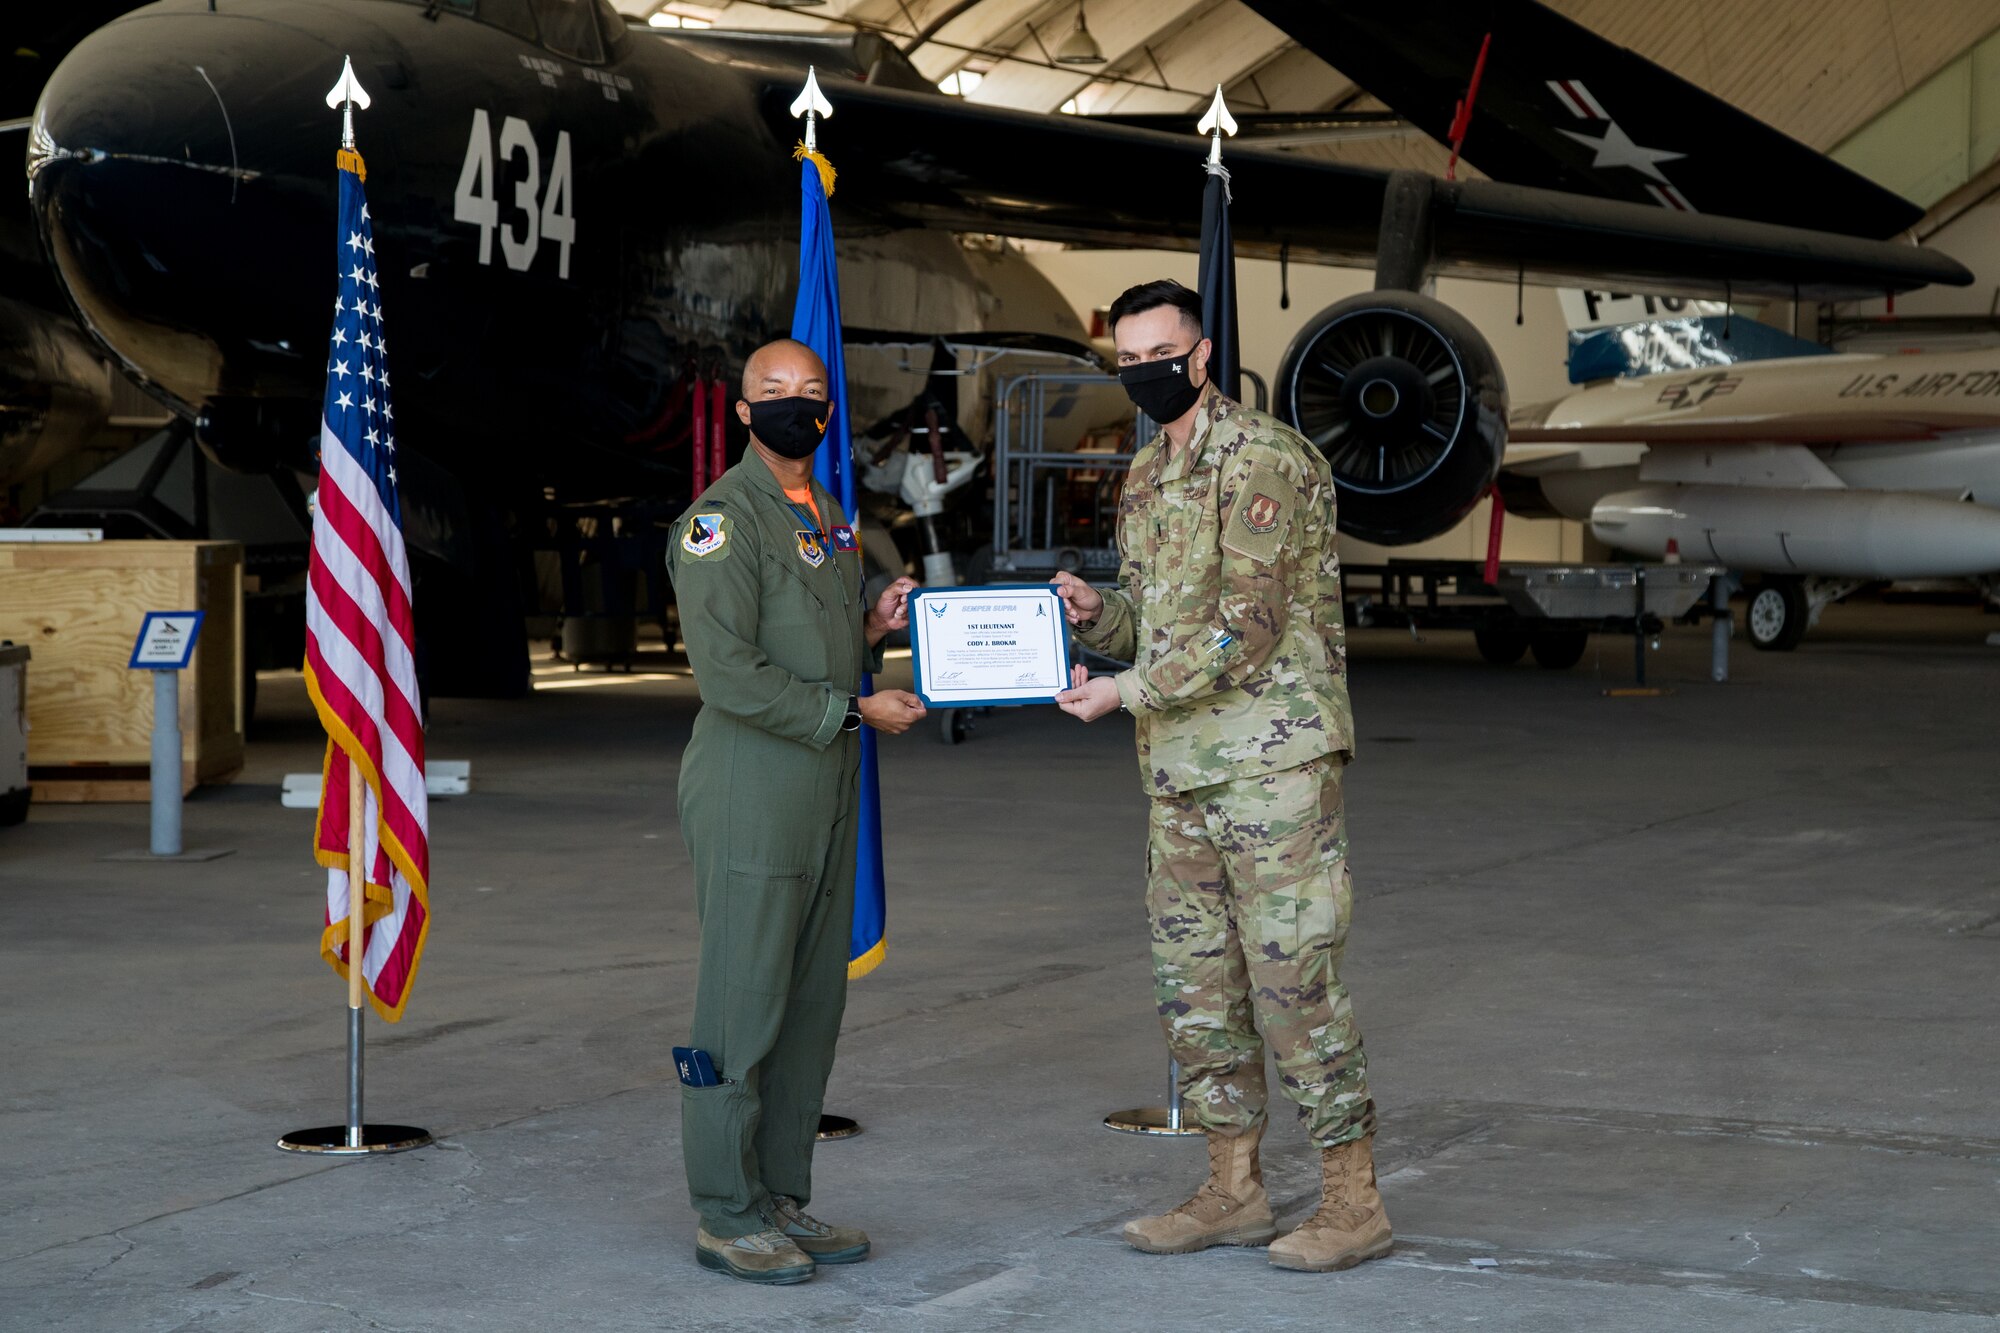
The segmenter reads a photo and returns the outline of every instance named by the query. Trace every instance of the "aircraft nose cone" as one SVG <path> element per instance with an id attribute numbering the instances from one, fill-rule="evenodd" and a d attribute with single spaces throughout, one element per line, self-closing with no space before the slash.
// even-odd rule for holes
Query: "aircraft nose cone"
<path id="1" fill-rule="evenodd" d="M 92 332 L 125 364 L 185 404 L 198 405 L 219 392 L 266 392 L 310 384 L 324 347 L 298 346 L 328 284 L 287 280 L 308 249 L 323 262 L 331 215 L 339 118 L 321 100 L 340 72 L 341 58 L 309 34 L 265 16 L 271 6 L 225 5 L 213 14 L 203 0 L 170 0 L 116 20 L 78 45 L 49 78 L 31 128 L 27 165 L 30 202 L 58 273 Z M 304 161 L 315 142 L 324 150 Z"/>

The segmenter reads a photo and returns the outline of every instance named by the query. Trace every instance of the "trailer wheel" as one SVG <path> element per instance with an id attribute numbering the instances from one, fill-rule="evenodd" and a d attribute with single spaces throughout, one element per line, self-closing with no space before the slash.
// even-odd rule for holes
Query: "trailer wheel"
<path id="1" fill-rule="evenodd" d="M 1528 635 L 1515 625 L 1488 625 L 1474 629 L 1475 644 L 1483 660 L 1497 666 L 1511 665 L 1520 661 L 1529 649 Z"/>
<path id="2" fill-rule="evenodd" d="M 1791 651 L 1802 640 L 1809 621 L 1809 608 L 1802 583 L 1796 579 L 1782 578 L 1763 583 L 1752 594 L 1746 618 L 1749 639 L 1754 648 L 1765 651 Z"/>
<path id="3" fill-rule="evenodd" d="M 1587 647 L 1588 633 L 1583 630 L 1547 630 L 1536 633 L 1530 640 L 1530 649 L 1538 665 L 1550 670 L 1564 670 L 1574 667 L 1581 659 Z"/>

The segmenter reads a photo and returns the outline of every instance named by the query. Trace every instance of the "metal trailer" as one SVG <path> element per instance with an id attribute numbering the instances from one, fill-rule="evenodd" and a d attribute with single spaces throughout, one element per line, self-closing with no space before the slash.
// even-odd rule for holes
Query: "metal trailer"
<path id="1" fill-rule="evenodd" d="M 1426 630 L 1470 630 L 1482 658 L 1498 665 L 1512 664 L 1531 652 L 1538 664 L 1551 669 L 1568 669 L 1583 657 L 1591 633 L 1632 635 L 1635 645 L 1635 678 L 1644 685 L 1646 647 L 1670 622 L 1727 615 L 1726 602 L 1714 596 L 1726 583 L 1727 569 L 1718 565 L 1666 563 L 1574 564 L 1504 563 L 1491 583 L 1479 561 L 1393 560 L 1385 563 L 1343 566 L 1346 622 L 1351 628 L 1396 627 L 1415 636 Z M 1726 618 L 1716 647 L 1715 679 L 1726 679 Z"/>

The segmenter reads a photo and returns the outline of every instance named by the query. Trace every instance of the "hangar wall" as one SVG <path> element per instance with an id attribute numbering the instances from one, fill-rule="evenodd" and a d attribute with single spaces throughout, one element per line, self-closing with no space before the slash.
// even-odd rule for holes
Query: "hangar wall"
<path id="1" fill-rule="evenodd" d="M 1509 285 L 1444 278 L 1438 282 L 1437 296 L 1469 317 L 1496 348 L 1515 404 L 1553 399 L 1567 393 L 1565 325 L 1554 289 L 1529 287 L 1521 293 L 1522 325 L 1515 326 L 1516 289 Z M 1271 382 L 1288 343 L 1304 323 L 1327 305 L 1373 287 L 1371 271 L 1293 263 L 1289 268 L 1290 310 L 1280 310 L 1280 267 L 1275 261 L 1238 259 L 1239 316 L 1243 365 Z M 1128 286 L 1161 276 L 1195 285 L 1198 259 L 1193 253 L 1154 250 L 1112 251 L 1036 247 L 1029 250 L 1029 259 L 1071 303 L 1085 322 Z M 1503 558 L 1525 560 L 1579 560 L 1601 553 L 1577 522 L 1510 518 L 1504 531 Z M 1351 562 L 1404 558 L 1484 558 L 1489 518 L 1484 501 L 1464 523 L 1437 538 L 1411 546 L 1384 548 L 1344 538 L 1343 557 Z"/>

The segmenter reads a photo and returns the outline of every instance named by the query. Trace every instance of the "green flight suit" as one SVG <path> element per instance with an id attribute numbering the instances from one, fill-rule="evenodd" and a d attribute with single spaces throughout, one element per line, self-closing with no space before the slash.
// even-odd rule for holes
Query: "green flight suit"
<path id="1" fill-rule="evenodd" d="M 814 1140 L 845 1001 L 858 817 L 859 735 L 841 729 L 863 673 L 881 666 L 865 640 L 861 557 L 853 541 L 845 514 L 816 482 L 811 489 L 823 524 L 817 529 L 789 504 L 767 465 L 752 453 L 709 487 L 677 524 L 668 555 L 684 639 L 703 703 L 681 762 L 677 807 L 693 867 L 702 940 L 691 1044 L 710 1053 L 724 1084 L 683 1090 L 683 1146 L 691 1200 L 709 1234 L 723 1239 L 761 1231 L 770 1194 L 809 1201 Z"/>

